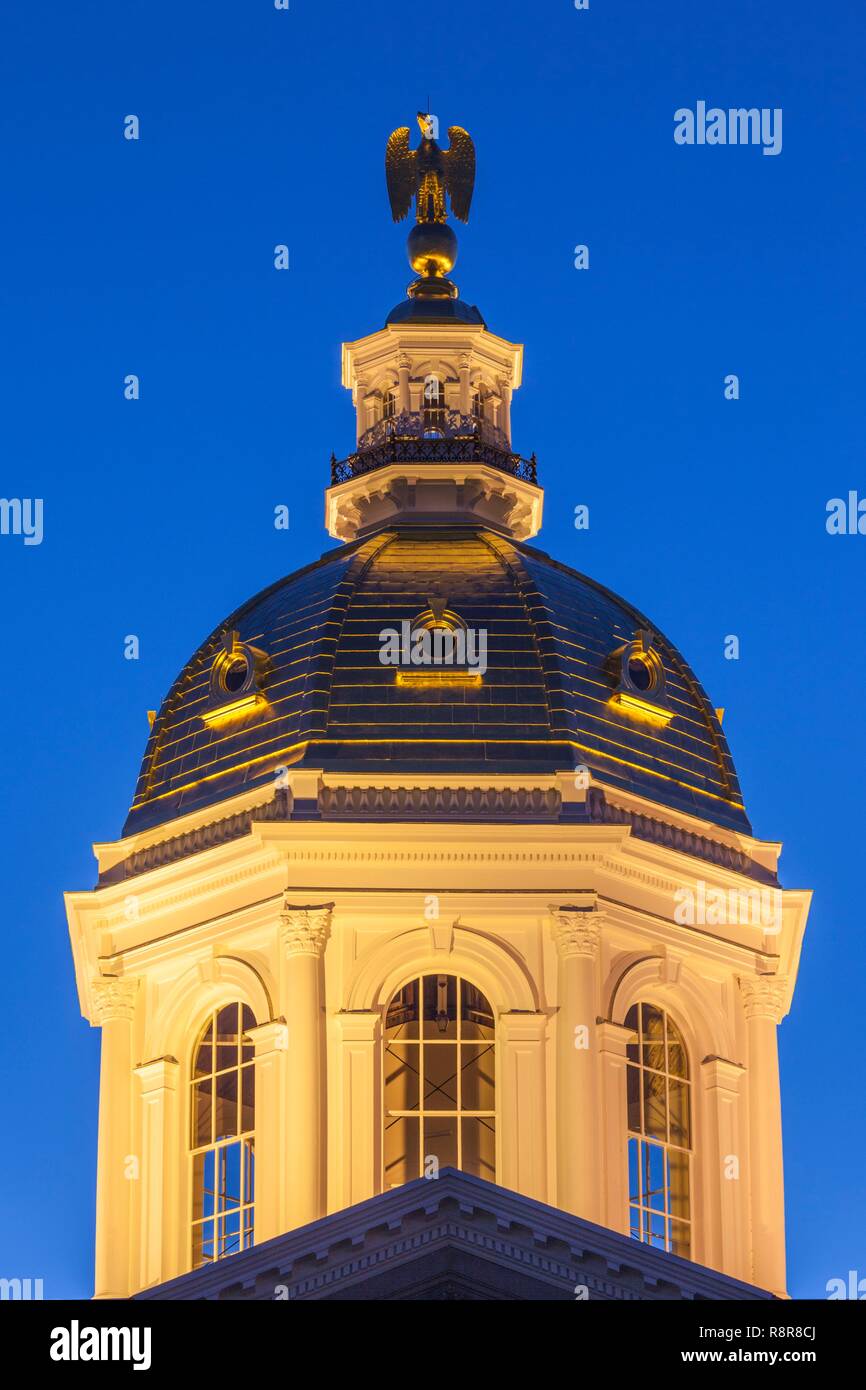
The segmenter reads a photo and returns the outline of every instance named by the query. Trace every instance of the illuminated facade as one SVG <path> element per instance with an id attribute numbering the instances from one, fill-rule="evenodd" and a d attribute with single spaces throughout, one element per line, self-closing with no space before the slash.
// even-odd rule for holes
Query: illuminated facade
<path id="1" fill-rule="evenodd" d="M 606 1228 L 622 1259 L 684 1260 L 771 1293 L 785 1293 L 782 1143 L 776 1028 L 790 1006 L 810 895 L 778 887 L 779 845 L 753 837 L 720 720 L 681 654 L 631 605 L 529 545 L 543 519 L 536 463 L 512 452 L 512 396 L 521 383 L 522 347 L 490 332 L 479 312 L 459 298 L 440 255 L 378 332 L 343 347 L 343 379 L 357 407 L 356 452 L 333 465 L 324 518 L 339 547 L 257 596 L 218 626 L 184 667 L 153 723 L 132 808 L 119 841 L 97 845 L 98 887 L 66 896 L 82 1014 L 102 1029 L 95 1295 L 125 1297 L 207 1266 L 228 1282 L 262 1244 L 355 1206 L 451 1168 L 506 1190 L 500 1201 L 537 1203 Z M 385 631 L 409 636 L 390 665 L 382 656 Z M 447 638 L 437 660 L 424 657 L 432 638 Z"/>

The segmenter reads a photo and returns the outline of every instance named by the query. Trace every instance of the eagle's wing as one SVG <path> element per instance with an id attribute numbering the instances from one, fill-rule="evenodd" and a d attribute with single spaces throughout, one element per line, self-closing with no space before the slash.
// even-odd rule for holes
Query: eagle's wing
<path id="1" fill-rule="evenodd" d="M 443 155 L 446 188 L 449 194 L 454 215 L 463 222 L 468 222 L 475 177 L 475 148 L 471 136 L 461 127 L 454 126 L 449 128 L 449 149 Z"/>
<path id="2" fill-rule="evenodd" d="M 411 208 L 412 198 L 416 190 L 415 160 L 417 154 L 409 148 L 410 131 L 408 127 L 402 127 L 394 131 L 388 139 L 385 158 L 386 178 L 393 219 L 396 222 L 403 220 Z"/>

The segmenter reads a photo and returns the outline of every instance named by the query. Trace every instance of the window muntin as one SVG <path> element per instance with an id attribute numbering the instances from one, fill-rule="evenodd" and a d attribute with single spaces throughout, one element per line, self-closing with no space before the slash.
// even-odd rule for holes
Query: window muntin
<path id="1" fill-rule="evenodd" d="M 687 1055 L 682 1035 L 667 1013 L 651 1003 L 634 1004 L 626 1016 L 625 1026 L 637 1032 L 639 1040 L 627 1046 L 628 1163 L 630 1236 L 688 1259 L 691 1255 L 690 1173 L 691 1157 L 691 1102 Z"/>
<path id="2" fill-rule="evenodd" d="M 254 1046 L 243 1038 L 248 1029 L 255 1027 L 255 1017 L 248 1006 L 233 1002 L 213 1011 L 200 1033 L 194 1050 L 190 1086 L 190 1144 L 192 1171 L 192 1268 L 196 1268 L 250 1247 L 254 1242 L 254 1174 L 255 1082 Z"/>
<path id="3" fill-rule="evenodd" d="M 384 1054 L 384 1186 L 394 1187 L 430 1172 L 428 1160 L 435 1156 L 440 1167 L 450 1165 L 494 1182 L 495 1178 L 495 1023 L 491 1007 L 479 989 L 459 977 L 427 974 L 408 983 L 393 998 L 386 1014 Z"/>
<path id="4" fill-rule="evenodd" d="M 397 413 L 397 393 L 393 390 L 386 390 L 383 395 L 382 408 L 382 416 L 383 420 L 388 420 L 394 418 Z"/>

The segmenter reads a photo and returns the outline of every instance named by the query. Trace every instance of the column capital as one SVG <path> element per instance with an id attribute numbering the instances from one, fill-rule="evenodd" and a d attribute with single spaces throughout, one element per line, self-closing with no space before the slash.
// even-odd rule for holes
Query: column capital
<path id="1" fill-rule="evenodd" d="M 787 997 L 786 981 L 778 976 L 766 976 L 748 977 L 740 976 L 738 982 L 748 1020 L 759 1018 L 769 1020 L 778 1025 L 784 1015 Z"/>
<path id="2" fill-rule="evenodd" d="M 594 959 L 598 953 L 604 916 L 594 904 L 586 906 L 551 906 L 554 935 L 559 955 L 563 959 L 579 957 Z"/>
<path id="3" fill-rule="evenodd" d="M 330 934 L 331 921 L 334 903 L 316 905 L 293 905 L 284 897 L 281 913 L 281 942 L 287 958 L 300 956 L 322 957 Z"/>
<path id="4" fill-rule="evenodd" d="M 137 977 L 126 978 L 112 975 L 97 976 L 92 982 L 91 991 L 94 1019 L 98 1026 L 117 1020 L 131 1021 L 134 1016 L 135 1004 L 139 981 Z"/>
<path id="5" fill-rule="evenodd" d="M 411 367 L 411 358 L 409 354 L 405 352 L 399 352 L 396 358 L 396 362 L 398 369 L 408 371 Z"/>
<path id="6" fill-rule="evenodd" d="M 459 369 L 462 371 L 466 371 L 470 369 L 471 365 L 471 354 L 468 352 L 462 352 L 459 356 L 458 361 Z"/>

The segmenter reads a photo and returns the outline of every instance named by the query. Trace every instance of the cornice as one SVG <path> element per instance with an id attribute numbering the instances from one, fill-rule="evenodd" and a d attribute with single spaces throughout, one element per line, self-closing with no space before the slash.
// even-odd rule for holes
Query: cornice
<path id="1" fill-rule="evenodd" d="M 324 823 L 418 823 L 448 824 L 462 820 L 468 823 L 535 826 L 570 825 L 622 827 L 636 839 L 695 858 L 759 882 L 778 885 L 778 875 L 737 848 L 660 817 L 615 804 L 601 787 L 589 787 L 584 803 L 564 802 L 556 777 L 470 777 L 457 782 L 444 777 L 423 779 L 378 777 L 341 779 L 318 774 L 318 815 Z M 263 826 L 284 824 L 295 826 L 292 788 L 286 788 L 226 816 L 194 825 L 176 835 L 165 835 L 151 844 L 137 846 L 110 863 L 99 875 L 97 888 L 109 887 L 259 832 Z M 646 878 L 647 885 L 673 891 L 668 884 Z"/>

